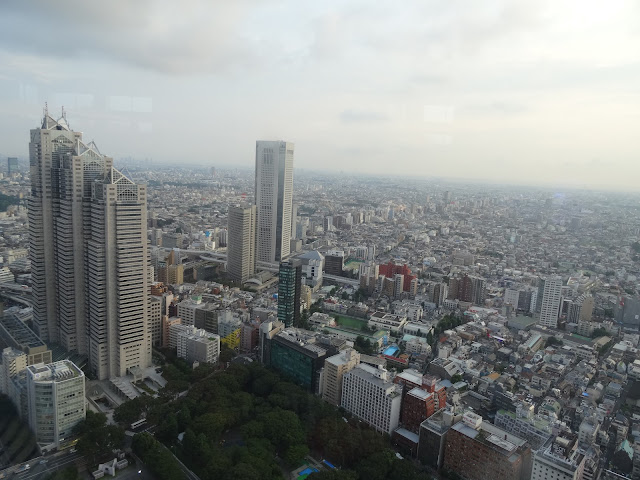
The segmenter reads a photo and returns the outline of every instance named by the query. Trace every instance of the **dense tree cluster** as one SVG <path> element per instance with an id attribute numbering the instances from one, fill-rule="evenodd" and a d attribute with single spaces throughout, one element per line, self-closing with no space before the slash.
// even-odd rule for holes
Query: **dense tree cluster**
<path id="1" fill-rule="evenodd" d="M 87 410 L 86 418 L 74 427 L 74 433 L 80 436 L 77 445 L 78 451 L 93 464 L 103 460 L 111 459 L 113 451 L 121 448 L 125 438 L 125 434 L 124 429 L 116 425 L 107 425 L 107 419 L 105 414 Z"/>
<path id="2" fill-rule="evenodd" d="M 362 354 L 372 355 L 374 352 L 374 347 L 369 339 L 367 339 L 362 336 L 358 336 L 354 343 L 354 349 Z"/>
<path id="3" fill-rule="evenodd" d="M 311 478 L 360 479 L 389 479 L 420 480 L 428 478 L 425 474 L 418 474 L 410 462 L 398 459 L 389 447 L 389 440 L 358 421 L 345 421 L 344 413 L 294 384 L 283 380 L 275 373 L 258 364 L 244 365 L 233 364 L 225 371 L 220 371 L 194 384 L 187 395 L 171 401 L 154 400 L 148 410 L 149 422 L 158 424 L 154 436 L 172 450 L 184 463 L 203 479 L 280 479 L 286 471 L 301 465 L 305 457 L 310 453 L 319 458 L 325 458 L 342 469 L 338 472 L 330 472 Z M 146 437 L 141 447 L 138 434 L 134 440 L 134 448 L 148 465 L 157 448 Z M 173 478 L 163 474 L 162 479 Z"/>
<path id="4" fill-rule="evenodd" d="M 3 212 L 7 210 L 9 206 L 16 205 L 17 205 L 21 202 L 20 201 L 19 197 L 15 196 L 5 195 L 1 193 L 0 194 L 0 211 Z"/>
<path id="5" fill-rule="evenodd" d="M 183 479 L 184 475 L 177 461 L 166 449 L 166 448 L 151 435 L 147 433 L 144 433 L 133 436 L 132 449 L 155 475 L 160 480 L 176 480 Z"/>
<path id="6" fill-rule="evenodd" d="M 450 329 L 454 328 L 463 324 L 463 319 L 451 314 L 447 314 L 449 315 L 444 315 L 434 328 L 435 335 L 438 335 L 443 332 Z"/>
<path id="7" fill-rule="evenodd" d="M 609 333 L 605 328 L 599 327 L 601 328 L 594 329 L 591 335 L 591 338 L 596 338 L 609 335 Z"/>

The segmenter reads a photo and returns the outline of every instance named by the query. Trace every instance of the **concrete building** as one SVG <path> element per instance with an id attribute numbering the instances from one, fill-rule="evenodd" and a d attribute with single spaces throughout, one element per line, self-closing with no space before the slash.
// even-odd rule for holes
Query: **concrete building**
<path id="1" fill-rule="evenodd" d="M 539 287 L 539 298 L 541 292 L 541 302 L 538 323 L 543 326 L 556 328 L 559 314 L 559 310 L 561 302 L 563 281 L 561 277 L 550 277 L 541 281 L 541 285 Z"/>
<path id="2" fill-rule="evenodd" d="M 375 368 L 365 364 L 361 364 L 343 376 L 343 385 L 341 406 L 356 417 L 367 423 L 378 431 L 390 434 L 398 427 L 401 409 L 402 393 L 402 387 L 390 381 L 389 372 L 382 368 Z"/>
<path id="3" fill-rule="evenodd" d="M 218 335 L 223 339 L 236 332 L 241 329 L 242 323 L 240 316 L 236 313 L 230 310 L 219 311 L 218 320 Z"/>
<path id="4" fill-rule="evenodd" d="M 256 268 L 256 257 L 255 253 L 256 243 L 256 205 L 250 206 L 230 206 L 228 213 L 228 231 L 227 264 L 226 263 L 227 274 L 230 279 L 241 284 L 245 282 L 255 274 Z"/>
<path id="5" fill-rule="evenodd" d="M 340 250 L 330 250 L 325 254 L 324 259 L 324 273 L 328 275 L 341 276 L 343 275 L 344 262 L 345 256 L 344 251 Z"/>
<path id="6" fill-rule="evenodd" d="M 441 468 L 444 462 L 444 457 L 446 442 L 446 435 L 451 426 L 461 419 L 461 415 L 456 416 L 452 411 L 442 409 L 422 422 L 419 431 L 419 440 L 418 457 L 422 463 L 426 464 L 437 470 Z"/>
<path id="7" fill-rule="evenodd" d="M 488 479 L 497 480 L 528 480 L 531 470 L 531 450 L 526 441 L 508 433 L 495 426 L 483 421 L 481 416 L 467 411 L 463 416 L 463 420 L 453 425 L 447 433 L 444 463 L 444 468 L 448 469 L 469 480 L 484 480 Z"/>
<path id="8" fill-rule="evenodd" d="M 321 379 L 321 385 L 320 392 L 323 399 L 335 406 L 340 406 L 342 393 L 343 376 L 357 366 L 360 362 L 360 354 L 356 351 L 352 349 L 348 349 L 338 354 L 328 358 L 325 361 Z"/>
<path id="9" fill-rule="evenodd" d="M 184 329 L 179 329 L 177 333 L 177 355 L 191 363 L 195 362 L 212 364 L 217 362 L 220 354 L 220 336 L 212 334 L 202 329 L 187 327 Z"/>
<path id="10" fill-rule="evenodd" d="M 2 350 L 2 365 L 0 365 L 0 392 L 8 396 L 10 391 L 9 386 L 11 379 L 27 368 L 27 357 L 25 353 L 19 350 L 9 347 Z"/>
<path id="11" fill-rule="evenodd" d="M 398 335 L 401 333 L 404 326 L 407 322 L 407 317 L 383 312 L 374 312 L 368 321 L 369 328 L 373 327 L 377 329 L 388 330 L 394 335 Z"/>
<path id="12" fill-rule="evenodd" d="M 578 448 L 577 435 L 565 433 L 556 437 L 550 438 L 547 442 L 536 454 L 534 458 L 531 476 L 531 480 L 582 480 L 585 467 L 585 456 L 584 451 Z"/>
<path id="13" fill-rule="evenodd" d="M 150 297 L 149 316 L 149 324 L 151 331 L 152 346 L 161 346 L 162 328 L 162 297 L 152 296 Z"/>
<path id="14" fill-rule="evenodd" d="M 178 341 L 175 333 L 172 339 L 172 332 L 171 328 L 176 325 L 181 325 L 182 321 L 180 317 L 175 317 L 163 316 L 162 319 L 163 324 L 162 329 L 162 346 L 166 348 L 171 346 L 173 344 L 174 349 Z"/>
<path id="15" fill-rule="evenodd" d="M 302 262 L 302 279 L 304 284 L 310 287 L 315 291 L 322 286 L 323 278 L 323 273 L 324 257 L 320 252 L 313 250 L 296 257 Z"/>
<path id="16" fill-rule="evenodd" d="M 256 141 L 255 193 L 255 202 L 257 214 L 256 242 L 256 260 L 260 262 L 279 262 L 288 257 L 290 253 L 292 207 L 294 144 L 289 142 L 279 141 Z"/>
<path id="17" fill-rule="evenodd" d="M 582 294 L 569 305 L 567 317 L 567 323 L 583 323 L 590 322 L 592 317 L 594 306 L 594 299 L 592 295 Z"/>
<path id="18" fill-rule="evenodd" d="M 509 410 L 503 409 L 498 410 L 493 423 L 498 427 L 514 435 L 527 441 L 535 452 L 546 443 L 551 436 L 552 429 L 549 420 L 535 415 L 533 405 L 528 404 L 526 405 L 518 405 L 515 412 Z"/>
<path id="19" fill-rule="evenodd" d="M 94 142 L 86 144 L 82 141 L 82 133 L 71 131 L 64 115 L 56 121 L 46 111 L 40 128 L 31 130 L 30 155 L 32 193 L 28 205 L 30 257 L 32 269 L 33 321 L 36 332 L 43 340 L 59 343 L 67 350 L 87 355 L 92 372 L 100 379 L 125 375 L 132 367 L 147 367 L 151 362 L 151 333 L 149 327 L 149 256 L 147 250 L 147 215 L 146 186 L 137 185 L 124 174 L 113 167 L 113 160 L 101 154 Z"/>
<path id="20" fill-rule="evenodd" d="M 82 370 L 70 361 L 64 360 L 56 363 L 31 365 L 27 367 L 27 391 L 29 410 L 29 424 L 36 436 L 36 440 L 41 447 L 57 447 L 64 446 L 65 442 L 71 440 L 73 428 L 85 418 L 85 378 Z"/>

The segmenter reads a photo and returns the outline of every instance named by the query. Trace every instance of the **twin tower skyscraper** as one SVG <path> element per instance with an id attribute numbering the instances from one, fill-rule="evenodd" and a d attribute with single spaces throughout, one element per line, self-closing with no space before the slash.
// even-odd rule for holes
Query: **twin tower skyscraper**
<path id="1" fill-rule="evenodd" d="M 253 206 L 230 206 L 229 211 L 228 227 L 227 272 L 230 278 L 238 282 L 242 283 L 255 274 L 256 262 L 277 263 L 290 256 L 292 231 L 293 169 L 294 143 L 281 141 L 256 141 L 255 183 L 255 200 Z"/>
<path id="2" fill-rule="evenodd" d="M 31 190 L 28 206 L 30 259 L 31 263 L 34 331 L 46 342 L 59 344 L 64 348 L 87 356 L 91 373 L 101 380 L 121 376 L 151 366 L 150 285 L 153 281 L 147 239 L 147 190 L 113 166 L 113 159 L 101 153 L 94 142 L 84 143 L 82 133 L 71 130 L 64 115 L 56 121 L 45 108 L 41 127 L 31 130 L 29 143 Z M 256 146 L 256 177 L 255 206 L 229 210 L 229 269 L 239 272 L 238 280 L 244 281 L 255 273 L 255 261 L 278 262 L 290 254 L 293 175 L 293 144 L 285 142 L 258 142 Z"/>
<path id="3" fill-rule="evenodd" d="M 56 121 L 46 110 L 40 128 L 31 130 L 29 148 L 31 184 L 31 194 L 28 205 L 30 258 L 31 262 L 34 328 L 41 339 L 87 356 L 91 372 L 101 380 L 125 375 L 137 367 L 144 368 L 151 364 L 151 331 L 149 319 L 149 286 L 152 280 L 147 239 L 147 195 L 146 186 L 136 184 L 122 172 L 113 167 L 113 159 L 101 154 L 94 142 L 84 143 L 81 133 L 71 130 L 64 115 Z"/>

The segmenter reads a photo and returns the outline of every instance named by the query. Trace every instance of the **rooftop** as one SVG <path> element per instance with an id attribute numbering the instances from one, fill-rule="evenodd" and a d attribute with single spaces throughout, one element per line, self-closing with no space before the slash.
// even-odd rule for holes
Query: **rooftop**
<path id="1" fill-rule="evenodd" d="M 10 345 L 16 348 L 23 349 L 28 348 L 45 347 L 45 344 L 29 327 L 16 317 L 13 313 L 5 312 L 0 318 L 0 336 L 4 337 L 5 341 Z"/>

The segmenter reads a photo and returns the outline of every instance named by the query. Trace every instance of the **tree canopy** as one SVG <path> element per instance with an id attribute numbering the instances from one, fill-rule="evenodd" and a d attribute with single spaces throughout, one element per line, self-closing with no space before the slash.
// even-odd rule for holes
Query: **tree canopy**
<path id="1" fill-rule="evenodd" d="M 167 402 L 156 401 L 150 409 L 147 418 L 157 423 L 156 437 L 172 450 L 179 458 L 203 480 L 226 479 L 282 479 L 282 471 L 297 468 L 311 451 L 339 467 L 339 471 L 322 472 L 322 476 L 310 477 L 341 480 L 382 479 L 422 480 L 428 477 L 418 473 L 410 462 L 397 459 L 390 448 L 389 439 L 359 422 L 345 422 L 339 410 L 259 364 L 247 365 L 232 364 L 226 371 L 221 371 L 193 384 L 186 396 Z M 155 461 L 157 448 L 148 438 L 137 435 L 134 439 L 134 451 L 141 452 L 145 463 Z M 178 432 L 185 432 L 182 441 L 178 440 Z"/>

